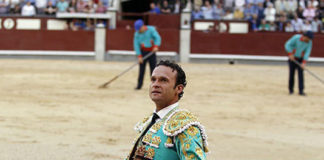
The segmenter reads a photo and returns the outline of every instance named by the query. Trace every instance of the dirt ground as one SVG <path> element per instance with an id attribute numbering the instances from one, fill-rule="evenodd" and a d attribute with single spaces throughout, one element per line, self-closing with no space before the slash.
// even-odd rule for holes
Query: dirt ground
<path id="1" fill-rule="evenodd" d="M 154 110 L 154 105 L 149 98 L 148 93 L 149 77 L 146 72 L 143 90 L 134 91 L 137 77 L 137 68 L 132 70 L 114 82 L 106 89 L 97 89 L 98 85 L 102 84 L 133 64 L 128 62 L 63 61 L 51 60 L 13 60 L 1 59 L 0 64 L 0 160 L 96 160 L 105 159 L 109 160 L 124 159 L 129 152 L 135 135 L 133 127 L 137 122 Z M 210 153 L 207 159 L 214 160 L 324 160 L 324 85 L 305 72 L 307 97 L 301 97 L 296 93 L 289 96 L 287 86 L 288 70 L 286 65 L 247 65 L 207 64 L 181 64 L 188 76 L 188 84 L 183 98 L 180 102 L 181 107 L 189 110 L 197 115 L 207 130 Z M 324 67 L 308 67 L 315 73 L 324 78 Z"/>

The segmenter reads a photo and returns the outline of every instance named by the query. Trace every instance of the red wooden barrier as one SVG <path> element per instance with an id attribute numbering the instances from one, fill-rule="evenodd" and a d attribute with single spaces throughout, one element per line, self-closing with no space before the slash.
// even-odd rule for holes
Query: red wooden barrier
<path id="1" fill-rule="evenodd" d="M 106 49 L 109 50 L 133 50 L 133 40 L 134 30 L 118 29 L 114 29 L 116 30 L 108 30 L 107 32 L 106 45 Z M 171 29 L 158 29 L 158 31 L 162 39 L 162 42 L 160 50 L 163 51 L 172 51 L 179 52 L 179 30 Z"/>
<path id="2" fill-rule="evenodd" d="M 286 33 L 270 32 L 264 32 L 244 34 L 229 34 L 225 33 L 223 34 L 212 32 L 207 33 L 199 31 L 192 31 L 191 36 L 191 53 L 214 54 L 216 53 L 221 54 L 229 54 L 252 55 L 260 55 L 277 56 L 281 56 L 286 55 L 284 48 L 285 43 L 293 34 Z M 324 34 L 316 34 L 313 43 L 313 49 L 311 55 L 313 57 L 324 57 Z"/>
<path id="3" fill-rule="evenodd" d="M 9 31 L 0 31 L 0 46 L 0 50 L 48 50 L 71 51 L 94 51 L 94 32 L 84 31 L 57 31 L 39 30 L 35 31 L 31 30 L 11 30 Z"/>

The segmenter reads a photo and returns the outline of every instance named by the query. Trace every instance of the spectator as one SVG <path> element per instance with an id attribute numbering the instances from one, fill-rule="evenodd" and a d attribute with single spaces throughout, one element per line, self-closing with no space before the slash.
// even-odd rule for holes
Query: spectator
<path id="1" fill-rule="evenodd" d="M 115 1 L 113 0 L 112 1 L 110 0 L 101 0 L 104 6 L 105 6 L 107 10 L 110 6 L 109 7 L 109 3 L 110 1 L 113 2 Z M 101 1 L 99 0 L 98 0 L 94 2 L 96 2 L 97 5 L 98 1 Z"/>
<path id="2" fill-rule="evenodd" d="M 53 5 L 52 1 L 48 1 L 48 3 L 45 9 L 44 10 L 45 14 L 50 15 L 55 15 L 56 13 L 56 9 L 57 11 L 56 6 Z"/>
<path id="3" fill-rule="evenodd" d="M 99 19 L 96 25 L 96 27 L 106 27 L 106 25 L 107 25 L 105 21 L 101 19 Z M 125 29 L 126 27 L 126 30 L 131 30 L 131 29 L 130 25 L 126 25 Z"/>
<path id="4" fill-rule="evenodd" d="M 310 31 L 312 31 L 312 24 L 311 26 L 310 21 L 306 20 L 305 19 L 305 23 L 303 25 L 303 29 L 302 27 L 303 32 Z"/>
<path id="5" fill-rule="evenodd" d="M 285 28 L 285 32 L 294 32 L 294 28 L 290 22 L 288 21 L 286 24 Z"/>
<path id="6" fill-rule="evenodd" d="M 315 16 L 315 8 L 310 4 L 303 12 L 303 18 L 304 16 L 306 20 L 311 21 L 312 21 Z"/>
<path id="7" fill-rule="evenodd" d="M 221 3 L 218 3 L 216 8 L 214 10 L 214 19 L 218 20 L 222 19 L 222 18 L 224 15 L 224 11 L 222 7 Z"/>
<path id="8" fill-rule="evenodd" d="M 35 7 L 35 0 L 21 0 L 21 2 L 19 3 L 24 4 L 25 2 L 25 5 L 28 1 L 32 3 L 30 4 L 33 5 Z M 36 9 L 37 8 L 35 8 L 35 9 Z"/>
<path id="9" fill-rule="evenodd" d="M 78 0 L 77 2 L 77 6 L 76 9 L 77 7 L 77 12 L 85 12 L 86 6 L 87 5 L 86 2 L 85 2 L 82 0 Z"/>
<path id="10" fill-rule="evenodd" d="M 246 0 L 246 4 L 244 5 L 252 4 L 250 5 L 254 6 L 256 2 L 255 0 Z"/>
<path id="11" fill-rule="evenodd" d="M 56 6 L 58 0 L 49 0 L 47 1 L 51 1 L 54 6 Z"/>
<path id="12" fill-rule="evenodd" d="M 257 8 L 257 13 L 258 11 L 257 18 L 257 25 L 258 27 L 261 23 L 261 21 L 264 17 L 264 12 L 263 3 L 258 3 Z"/>
<path id="13" fill-rule="evenodd" d="M 11 8 L 10 11 L 11 14 L 17 14 L 17 15 L 21 13 L 21 8 L 20 4 L 15 4 L 14 8 Z"/>
<path id="14" fill-rule="evenodd" d="M 258 32 L 257 19 L 257 15 L 255 14 L 253 14 L 251 19 L 250 20 L 251 25 L 251 29 L 256 32 L 257 30 Z"/>
<path id="15" fill-rule="evenodd" d="M 69 26 L 72 31 L 76 31 L 84 28 L 85 26 L 84 22 L 80 20 L 76 19 L 74 19 L 70 22 Z"/>
<path id="16" fill-rule="evenodd" d="M 9 7 L 10 5 L 9 9 L 9 13 L 14 14 L 19 13 L 21 13 L 16 11 L 20 11 L 21 7 L 20 0 L 9 0 Z"/>
<path id="17" fill-rule="evenodd" d="M 244 14 L 245 18 L 243 19 L 248 20 L 252 19 L 252 15 L 257 14 L 258 14 L 258 10 L 257 10 L 253 7 L 252 3 L 248 3 L 250 4 L 247 4 L 247 6 L 244 10 Z"/>
<path id="18" fill-rule="evenodd" d="M 276 31 L 277 29 L 277 27 L 274 21 L 271 21 L 269 25 L 269 31 Z"/>
<path id="19" fill-rule="evenodd" d="M 270 6 L 268 5 L 272 5 L 273 7 L 273 2 L 270 0 L 265 0 L 264 2 L 264 6 L 262 7 L 266 8 Z"/>
<path id="20" fill-rule="evenodd" d="M 234 6 L 234 0 L 224 0 L 223 4 L 224 2 L 224 9 L 227 11 L 228 10 L 232 11 Z"/>
<path id="21" fill-rule="evenodd" d="M 166 14 L 172 13 L 171 12 L 171 6 L 170 8 L 169 4 L 167 0 L 164 0 L 162 4 L 161 11 L 161 13 Z"/>
<path id="22" fill-rule="evenodd" d="M 260 3 L 263 5 L 265 2 L 265 0 L 255 0 L 255 5 L 258 5 Z"/>
<path id="23" fill-rule="evenodd" d="M 86 27 L 85 25 L 84 30 L 91 31 L 93 31 L 95 27 L 92 20 L 91 19 L 87 19 L 86 22 Z"/>
<path id="24" fill-rule="evenodd" d="M 284 27 L 287 20 L 285 13 L 285 12 L 282 11 L 281 14 L 280 14 L 278 19 L 279 19 L 277 22 L 276 27 L 277 25 L 277 30 L 280 31 L 284 31 Z"/>
<path id="25" fill-rule="evenodd" d="M 240 8 L 236 8 L 233 14 L 234 18 L 234 19 L 239 20 L 243 19 L 244 18 L 244 14 L 241 10 Z"/>
<path id="26" fill-rule="evenodd" d="M 203 5 L 203 1 L 201 0 L 194 0 L 193 4 L 194 2 L 194 7 L 193 5 L 194 8 L 199 7 L 199 8 Z"/>
<path id="27" fill-rule="evenodd" d="M 10 6 L 9 3 L 8 4 L 6 0 L 0 0 L 0 14 L 6 14 L 10 11 L 8 10 Z"/>
<path id="28" fill-rule="evenodd" d="M 300 8 L 305 9 L 307 5 L 305 0 L 299 0 L 299 7 L 302 7 Z"/>
<path id="29" fill-rule="evenodd" d="M 28 2 L 22 7 L 22 11 L 21 12 L 22 16 L 35 16 L 36 14 L 36 10 L 34 6 L 30 4 L 32 3 L 30 1 L 26 1 Z"/>
<path id="30" fill-rule="evenodd" d="M 218 3 L 217 2 L 218 0 L 202 0 L 204 5 L 206 1 L 207 1 L 212 5 L 214 5 L 214 2 Z"/>
<path id="31" fill-rule="evenodd" d="M 35 3 L 35 5 L 37 9 L 37 13 L 40 14 L 44 14 L 44 9 L 46 8 L 47 4 L 47 0 L 35 0 L 36 5 Z"/>
<path id="32" fill-rule="evenodd" d="M 203 32 L 207 33 L 216 31 L 214 29 L 214 25 L 209 25 L 206 31 L 205 29 Z"/>
<path id="33" fill-rule="evenodd" d="M 319 20 L 316 16 L 313 21 L 311 23 L 312 27 L 312 31 L 315 33 L 318 33 L 321 29 L 323 26 L 323 24 L 321 20 Z"/>
<path id="34" fill-rule="evenodd" d="M 205 1 L 205 5 L 201 8 L 204 19 L 213 19 L 213 16 L 214 10 L 209 1 Z"/>
<path id="35" fill-rule="evenodd" d="M 319 2 L 316 0 L 311 0 L 309 1 L 308 2 L 308 8 L 311 4 L 314 8 L 317 8 L 319 6 Z"/>
<path id="36" fill-rule="evenodd" d="M 182 10 L 180 0 L 176 0 L 176 3 L 174 5 L 173 13 L 177 14 L 180 13 L 181 8 Z"/>
<path id="37" fill-rule="evenodd" d="M 303 22 L 301 18 L 300 18 L 295 14 L 294 19 L 290 21 L 292 22 L 291 23 L 294 29 L 294 31 L 298 32 L 302 32 L 303 24 Z"/>
<path id="38" fill-rule="evenodd" d="M 73 13 L 77 12 L 77 0 L 71 0 L 69 3 L 69 5 L 68 12 Z"/>
<path id="39" fill-rule="evenodd" d="M 233 20 L 234 18 L 234 16 L 230 9 L 227 9 L 225 14 L 223 18 L 225 20 Z"/>
<path id="40" fill-rule="evenodd" d="M 258 30 L 261 31 L 269 31 L 270 30 L 270 26 L 268 22 L 267 21 L 263 19 L 261 22 L 261 23 Z"/>
<path id="41" fill-rule="evenodd" d="M 56 6 L 57 8 L 57 12 L 67 12 L 67 10 L 69 6 L 68 2 L 67 2 L 64 0 L 59 0 L 61 1 L 57 2 Z"/>
<path id="42" fill-rule="evenodd" d="M 324 11 L 324 9 L 322 10 L 320 10 L 319 6 L 318 6 L 315 11 L 315 17 L 316 17 L 321 20 L 322 20 Z"/>
<path id="43" fill-rule="evenodd" d="M 83 12 L 88 13 L 95 13 L 95 9 L 96 7 L 93 2 L 92 0 L 88 0 L 83 11 Z"/>
<path id="44" fill-rule="evenodd" d="M 275 7 L 277 14 L 281 13 L 281 11 L 286 11 L 285 5 L 285 1 L 283 0 L 276 0 L 275 3 Z"/>
<path id="45" fill-rule="evenodd" d="M 150 9 L 152 9 L 148 12 L 155 14 L 160 14 L 161 12 L 159 7 L 154 4 L 156 3 L 153 2 L 151 3 L 150 4 Z"/>
<path id="46" fill-rule="evenodd" d="M 200 7 L 195 7 L 195 9 L 192 13 L 192 19 L 194 20 L 198 19 L 202 19 L 203 17 L 203 15 L 201 11 L 200 12 Z"/>
<path id="47" fill-rule="evenodd" d="M 320 10 L 324 10 L 324 0 L 320 0 L 319 6 Z"/>
<path id="48" fill-rule="evenodd" d="M 300 6 L 299 6 L 296 12 L 298 17 L 302 19 L 304 19 L 303 13 L 304 9 Z"/>
<path id="49" fill-rule="evenodd" d="M 98 3 L 96 10 L 96 13 L 106 13 L 107 9 L 103 4 L 101 0 L 99 0 Z"/>
<path id="50" fill-rule="evenodd" d="M 297 8 L 297 0 L 288 0 L 286 1 L 285 2 L 285 8 L 287 12 L 288 16 L 293 18 L 293 16 Z"/>
<path id="51" fill-rule="evenodd" d="M 242 12 L 244 10 L 245 0 L 235 0 L 235 7 L 236 9 L 239 8 Z"/>
<path id="52" fill-rule="evenodd" d="M 264 10 L 265 20 L 271 22 L 275 21 L 275 19 L 276 9 L 272 7 L 274 6 L 271 4 L 269 4 L 267 8 Z"/>

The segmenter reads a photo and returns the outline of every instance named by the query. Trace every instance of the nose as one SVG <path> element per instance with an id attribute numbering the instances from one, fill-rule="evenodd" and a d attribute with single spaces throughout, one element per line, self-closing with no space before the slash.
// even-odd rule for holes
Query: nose
<path id="1" fill-rule="evenodd" d="M 153 81 L 151 85 L 153 89 L 154 88 L 158 88 L 160 85 L 158 81 L 156 80 L 157 81 Z"/>

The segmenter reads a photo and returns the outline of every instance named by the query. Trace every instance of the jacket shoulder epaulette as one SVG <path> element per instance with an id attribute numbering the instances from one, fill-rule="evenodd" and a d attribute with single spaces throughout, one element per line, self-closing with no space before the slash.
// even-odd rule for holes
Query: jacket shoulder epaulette
<path id="1" fill-rule="evenodd" d="M 204 126 L 199 122 L 197 117 L 190 112 L 186 110 L 176 110 L 168 117 L 163 126 L 163 130 L 164 134 L 170 137 L 174 137 L 180 134 L 190 127 L 190 126 L 194 126 L 198 128 L 199 128 L 202 138 L 204 145 L 204 149 L 206 146 L 206 149 L 208 144 L 207 141 L 207 136 L 205 132 Z"/>
<path id="2" fill-rule="evenodd" d="M 150 121 L 151 117 L 152 116 L 148 116 L 146 117 L 141 121 L 137 123 L 134 127 L 134 130 L 140 133 L 141 132 L 142 132 L 145 126 L 147 126 Z"/>

